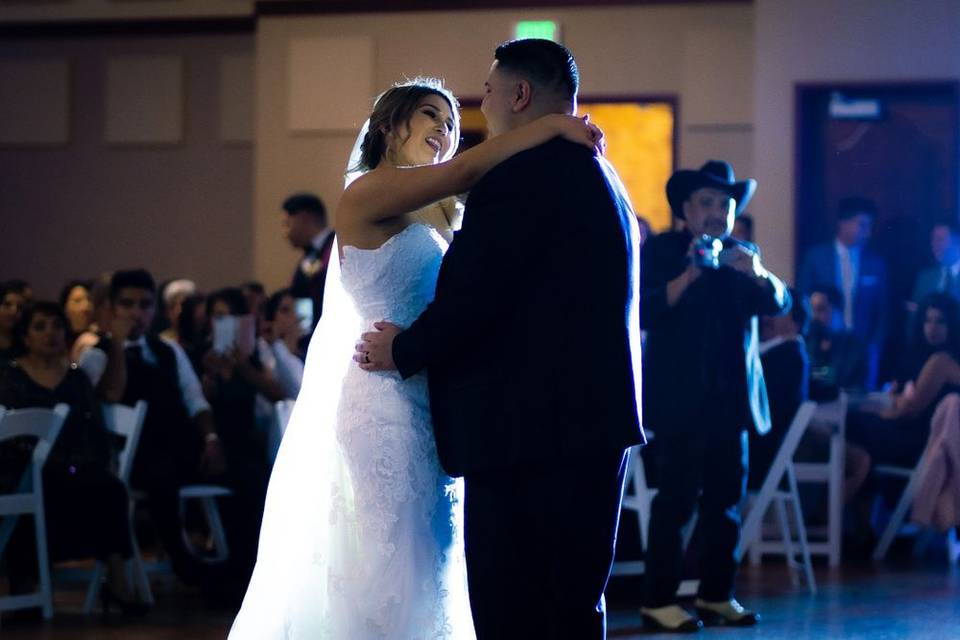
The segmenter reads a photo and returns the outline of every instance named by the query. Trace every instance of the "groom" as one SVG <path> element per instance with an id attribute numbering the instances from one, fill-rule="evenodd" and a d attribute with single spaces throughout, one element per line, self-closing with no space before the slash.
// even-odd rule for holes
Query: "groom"
<path id="1" fill-rule="evenodd" d="M 471 606 L 478 639 L 548 638 L 597 639 L 605 637 L 604 591 L 612 564 L 628 447 L 644 442 L 639 420 L 638 248 L 635 219 L 613 169 L 582 146 L 558 139 L 505 160 L 476 185 L 469 197 L 463 224 L 443 261 L 434 301 L 407 330 L 382 322 L 358 344 L 356 358 L 365 370 L 397 370 L 406 378 L 426 369 L 439 459 L 448 474 L 465 478 L 465 542 Z M 579 75 L 570 51 L 548 40 L 510 41 L 497 48 L 481 107 L 492 135 L 497 135 L 550 113 L 575 113 Z"/>

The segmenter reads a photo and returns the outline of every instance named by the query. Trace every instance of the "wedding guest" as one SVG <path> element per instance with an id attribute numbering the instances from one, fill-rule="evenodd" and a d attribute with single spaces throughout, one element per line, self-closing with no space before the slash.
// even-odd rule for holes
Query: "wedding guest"
<path id="1" fill-rule="evenodd" d="M 15 353 L 15 346 L 14 329 L 23 311 L 25 305 L 29 298 L 28 294 L 29 288 L 21 281 L 8 281 L 0 285 L 0 366 L 11 360 Z"/>
<path id="2" fill-rule="evenodd" d="M 914 379 L 904 382 L 893 389 L 889 405 L 881 409 L 851 412 L 848 419 L 847 436 L 848 444 L 858 445 L 867 451 L 873 464 L 888 464 L 911 467 L 917 462 L 927 442 L 932 415 L 938 402 L 949 393 L 960 391 L 960 303 L 945 293 L 934 293 L 921 300 L 912 334 L 912 348 L 917 360 L 923 362 Z"/>
<path id="3" fill-rule="evenodd" d="M 302 352 L 300 344 L 304 333 L 296 309 L 296 301 L 289 289 L 283 289 L 271 295 L 265 306 L 265 319 L 269 323 L 271 340 L 267 343 L 275 360 L 275 376 L 284 390 L 287 398 L 295 399 L 299 393 L 303 375 L 305 354 Z"/>
<path id="4" fill-rule="evenodd" d="M 231 551 L 230 568 L 232 578 L 242 590 L 250 576 L 256 557 L 256 549 L 269 476 L 268 435 L 257 423 L 256 403 L 258 394 L 262 394 L 270 404 L 287 397 L 282 388 L 262 362 L 256 349 L 252 322 L 244 295 L 239 288 L 225 288 L 210 294 L 207 303 L 207 314 L 213 329 L 211 333 L 213 339 L 203 357 L 203 388 L 212 408 L 227 464 L 227 472 L 217 481 L 230 487 L 234 492 L 232 499 L 224 504 L 221 512 Z M 218 344 L 217 325 L 225 320 L 233 321 L 235 336 L 229 345 Z M 246 337 L 238 335 L 244 331 L 250 332 Z"/>
<path id="5" fill-rule="evenodd" d="M 168 282 L 161 287 L 160 306 L 153 329 L 160 337 L 173 342 L 179 342 L 179 319 L 181 314 L 183 302 L 186 298 L 196 293 L 197 287 L 193 281 L 186 279 L 177 279 Z"/>
<path id="6" fill-rule="evenodd" d="M 315 327 L 322 313 L 323 292 L 327 267 L 334 240 L 333 229 L 328 226 L 325 206 L 316 195 L 309 193 L 297 193 L 287 198 L 281 206 L 286 213 L 284 220 L 287 238 L 293 247 L 303 250 L 304 254 L 293 277 L 290 287 L 295 297 L 311 299 L 313 305 L 313 316 L 312 327 Z"/>
<path id="7" fill-rule="evenodd" d="M 838 306 L 842 304 L 841 296 L 834 286 L 820 284 L 814 286 L 809 296 L 811 312 L 811 320 L 806 337 L 810 366 L 810 398 L 818 402 L 827 402 L 837 399 L 840 389 L 860 393 L 864 390 L 867 370 L 867 354 L 865 348 L 854 334 L 842 328 L 835 321 Z"/>
<path id="8" fill-rule="evenodd" d="M 649 239 L 643 248 L 641 270 L 641 325 L 648 333 L 644 356 L 643 425 L 656 433 L 657 454 L 655 462 L 658 492 L 652 504 L 645 582 L 643 620 L 661 631 L 696 631 L 702 622 L 678 605 L 676 593 L 681 577 L 682 553 L 681 531 L 699 502 L 699 524 L 704 542 L 700 557 L 700 586 L 695 606 L 704 621 L 743 626 L 755 624 L 760 617 L 734 599 L 735 551 L 740 535 L 740 511 L 746 476 L 745 430 L 770 431 L 770 420 L 757 346 L 755 315 L 784 313 L 791 300 L 781 281 L 763 267 L 756 246 L 727 242 L 736 214 L 746 206 L 756 187 L 755 180 L 736 181 L 732 167 L 724 161 L 710 161 L 697 170 L 678 170 L 667 183 L 667 196 L 675 217 L 684 219 L 685 230 L 662 233 Z M 713 239 L 704 247 L 703 235 Z"/>
<path id="9" fill-rule="evenodd" d="M 225 471 L 224 455 L 208 403 L 188 358 L 179 345 L 148 333 L 156 308 L 156 287 L 152 276 L 146 270 L 123 270 L 113 274 L 110 293 L 112 315 L 118 322 L 126 322 L 129 328 L 126 336 L 104 335 L 96 347 L 86 350 L 79 364 L 96 384 L 109 377 L 111 382 L 104 391 L 111 399 L 131 406 L 141 399 L 149 404 L 131 476 L 131 486 L 146 493 L 146 502 L 161 541 L 170 558 L 175 572 L 188 583 L 199 579 L 202 568 L 187 551 L 182 540 L 178 490 L 183 484 L 220 475 Z"/>
<path id="10" fill-rule="evenodd" d="M 886 335 L 887 323 L 887 272 L 883 259 L 867 247 L 877 213 L 876 205 L 872 201 L 858 197 L 849 197 L 839 201 L 835 236 L 832 242 L 820 244 L 810 249 L 802 262 L 797 281 L 798 289 L 805 295 L 810 295 L 816 285 L 833 284 L 840 293 L 841 304 L 834 329 L 844 329 L 853 333 L 867 349 L 868 358 L 865 385 L 868 390 L 876 387 L 880 355 Z"/>
<path id="11" fill-rule="evenodd" d="M 68 321 L 68 344 L 71 351 L 76 339 L 89 329 L 94 320 L 94 310 L 91 297 L 92 282 L 85 280 L 72 280 L 63 287 L 59 299 Z"/>
<path id="12" fill-rule="evenodd" d="M 70 357 L 72 362 L 79 363 L 81 357 L 84 352 L 98 343 L 101 337 L 101 331 L 108 331 L 111 320 L 109 297 L 109 287 L 112 274 L 108 272 L 103 274 L 91 283 L 89 294 L 92 310 L 92 320 L 85 331 L 78 335 L 71 346 Z"/>
<path id="13" fill-rule="evenodd" d="M 105 603 L 117 603 L 125 613 L 145 613 L 146 605 L 136 602 L 125 569 L 124 561 L 132 555 L 128 513 L 129 499 L 124 484 L 114 475 L 116 447 L 106 427 L 90 381 L 68 359 L 67 340 L 69 322 L 60 305 L 50 302 L 37 302 L 27 307 L 15 330 L 21 355 L 0 370 L 0 404 L 15 409 L 31 407 L 52 407 L 59 403 L 69 404 L 70 411 L 44 467 L 43 484 L 50 561 L 95 557 L 107 564 L 107 584 L 102 592 Z M 31 591 L 36 579 L 32 532 L 21 526 L 5 556 L 16 591 Z M 24 456 L 18 463 L 4 459 L 4 469 L 24 469 L 28 460 Z"/>

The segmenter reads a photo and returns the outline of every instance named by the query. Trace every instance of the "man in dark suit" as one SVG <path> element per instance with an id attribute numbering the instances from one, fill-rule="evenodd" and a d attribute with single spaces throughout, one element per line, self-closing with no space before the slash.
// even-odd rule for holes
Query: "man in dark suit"
<path id="1" fill-rule="evenodd" d="M 293 276 L 290 287 L 291 293 L 295 298 L 312 300 L 312 327 L 315 327 L 321 316 L 326 271 L 334 241 L 334 230 L 327 225 L 326 210 L 321 200 L 315 195 L 308 193 L 297 193 L 287 198 L 282 206 L 286 213 L 285 226 L 288 239 L 293 246 L 303 250 L 304 254 Z"/>
<path id="2" fill-rule="evenodd" d="M 932 226 L 930 233 L 930 245 L 933 264 L 923 270 L 917 275 L 908 308 L 912 315 L 923 298 L 932 293 L 943 292 L 960 301 L 960 237 L 950 223 L 941 222 Z"/>
<path id="3" fill-rule="evenodd" d="M 797 286 L 802 294 L 809 296 L 816 285 L 834 285 L 840 293 L 842 305 L 838 310 L 835 330 L 844 329 L 853 333 L 868 349 L 868 367 L 865 385 L 868 390 L 876 387 L 880 354 L 886 336 L 888 299 L 886 266 L 882 258 L 867 248 L 876 214 L 876 205 L 871 201 L 857 196 L 841 199 L 838 208 L 836 231 L 834 241 L 814 246 L 805 256 L 797 279 Z"/>
<path id="4" fill-rule="evenodd" d="M 627 448 L 644 441 L 638 415 L 639 347 L 637 228 L 634 216 L 611 167 L 585 149 L 558 139 L 517 155 L 490 171 L 470 193 L 463 224 L 444 259 L 433 304 L 405 331 L 380 322 L 382 333 L 366 334 L 358 355 L 367 369 L 396 368 L 406 377 L 427 369 L 439 459 L 448 474 L 465 477 L 466 548 L 471 605 L 478 639 L 558 638 L 595 639 L 605 637 L 604 591 L 613 559 Z M 575 112 L 578 77 L 575 61 L 564 47 L 546 40 L 517 40 L 498 47 L 481 108 L 493 136 L 546 114 Z"/>
<path id="5" fill-rule="evenodd" d="M 642 326 L 647 332 L 643 397 L 644 424 L 656 434 L 657 450 L 655 465 L 659 491 L 652 504 L 646 570 L 645 621 L 661 631 L 695 631 L 703 624 L 677 604 L 676 591 L 680 583 L 682 558 L 681 528 L 690 520 L 699 495 L 699 525 L 704 545 L 700 554 L 700 586 L 696 606 L 704 620 L 740 625 L 754 624 L 758 617 L 734 600 L 733 589 L 737 562 L 734 555 L 740 536 L 739 505 L 743 496 L 746 467 L 746 428 L 769 432 L 770 418 L 758 352 L 756 315 L 775 315 L 789 308 L 789 295 L 778 278 L 763 268 L 756 246 L 729 240 L 735 216 L 747 204 L 757 184 L 752 180 L 737 182 L 730 164 L 712 160 L 698 170 L 678 170 L 667 183 L 667 194 L 674 216 L 684 220 L 684 230 L 661 233 L 645 243 L 642 259 Z"/>

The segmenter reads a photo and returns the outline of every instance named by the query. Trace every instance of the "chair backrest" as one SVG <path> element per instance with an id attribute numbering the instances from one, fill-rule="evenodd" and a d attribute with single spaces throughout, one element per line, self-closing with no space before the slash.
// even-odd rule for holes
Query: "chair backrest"
<path id="1" fill-rule="evenodd" d="M 39 474 L 51 450 L 70 411 L 69 405 L 60 402 L 53 409 L 41 408 L 29 408 L 12 410 L 6 409 L 0 419 L 0 441 L 6 440 L 18 437 L 35 437 L 38 441 L 33 453 L 34 473 Z"/>
<path id="2" fill-rule="evenodd" d="M 119 455 L 119 462 L 118 477 L 126 483 L 129 479 L 147 410 L 147 402 L 141 399 L 132 407 L 121 404 L 103 404 L 103 411 L 104 419 L 108 430 L 125 438 L 124 446 Z"/>

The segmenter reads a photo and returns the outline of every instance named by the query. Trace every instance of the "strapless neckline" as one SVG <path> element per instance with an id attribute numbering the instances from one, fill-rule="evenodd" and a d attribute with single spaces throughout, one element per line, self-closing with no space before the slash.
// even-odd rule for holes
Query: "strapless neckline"
<path id="1" fill-rule="evenodd" d="M 386 248 L 412 229 L 416 227 L 427 227 L 428 231 L 433 229 L 432 225 L 422 222 L 413 222 L 400 231 L 389 238 L 382 244 L 378 247 L 371 249 L 365 249 L 351 245 L 343 245 L 343 254 L 345 259 L 348 251 L 367 254 L 377 252 Z"/>

